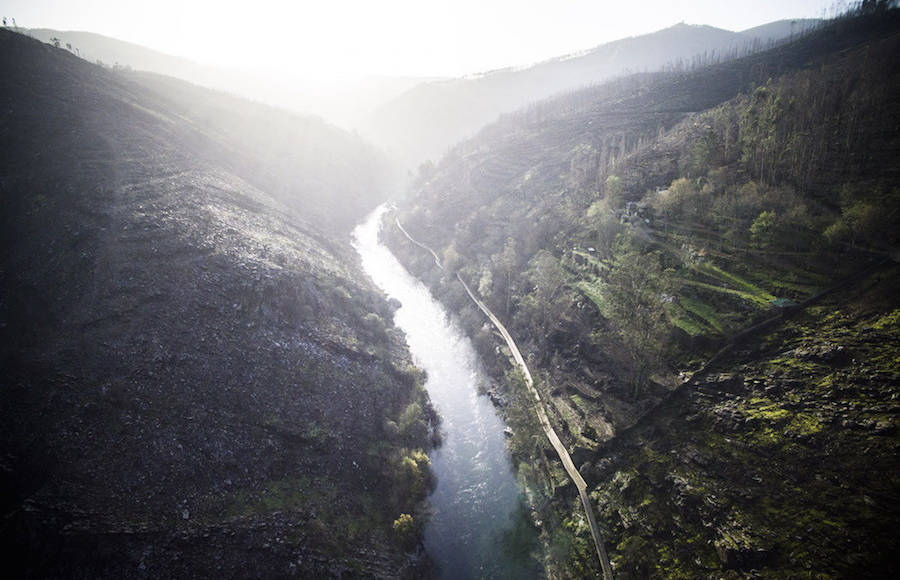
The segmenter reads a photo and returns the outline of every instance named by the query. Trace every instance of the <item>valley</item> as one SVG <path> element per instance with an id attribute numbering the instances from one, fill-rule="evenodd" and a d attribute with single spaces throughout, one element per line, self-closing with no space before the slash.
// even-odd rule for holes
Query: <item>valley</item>
<path id="1" fill-rule="evenodd" d="M 606 43 L 584 52 L 462 78 L 384 76 L 324 99 L 339 115 L 327 120 L 309 115 L 312 90 L 277 91 L 263 82 L 96 34 L 0 28 L 0 482 L 10 574 L 24 578 L 829 578 L 891 578 L 900 493 L 900 63 L 900 7 L 881 0 L 853 3 L 831 18 L 783 20 L 736 30 L 685 24 Z M 68 39 L 122 62 L 111 68 L 80 57 Z"/>

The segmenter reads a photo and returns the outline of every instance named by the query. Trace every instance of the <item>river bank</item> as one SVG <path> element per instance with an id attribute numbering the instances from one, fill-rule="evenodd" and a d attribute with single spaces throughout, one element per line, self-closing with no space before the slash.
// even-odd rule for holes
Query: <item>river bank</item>
<path id="1" fill-rule="evenodd" d="M 354 244 L 361 257 L 364 269 L 387 295 L 403 304 L 395 314 L 395 324 L 404 332 L 415 363 L 427 373 L 426 389 L 441 419 L 442 445 L 431 454 L 431 465 L 437 484 L 429 499 L 432 511 L 424 530 L 425 550 L 435 562 L 438 576 L 449 578 L 526 578 L 539 576 L 537 533 L 530 525 L 522 501 L 522 490 L 516 478 L 506 447 L 505 427 L 487 396 L 478 393 L 486 383 L 486 377 L 473 346 L 423 284 L 408 273 L 377 237 L 385 210 L 382 206 L 354 231 Z"/>

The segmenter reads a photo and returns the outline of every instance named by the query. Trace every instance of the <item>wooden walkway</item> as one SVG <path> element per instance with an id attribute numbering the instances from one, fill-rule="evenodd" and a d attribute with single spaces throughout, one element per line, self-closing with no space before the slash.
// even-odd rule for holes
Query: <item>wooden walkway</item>
<path id="1" fill-rule="evenodd" d="M 532 376 L 521 353 L 512 337 L 502 323 L 493 313 L 473 292 L 457 272 L 456 277 L 474 304 L 485 314 L 507 343 L 516 364 L 523 374 L 526 386 L 533 401 L 535 410 L 544 433 L 559 457 L 568 475 L 577 488 L 591 531 L 596 551 L 602 567 L 604 580 L 613 580 L 612 571 L 599 528 L 587 491 L 587 484 L 575 466 L 568 452 L 552 426 L 539 393 L 535 387 Z M 413 243 L 431 253 L 438 268 L 444 269 L 436 253 L 430 248 L 414 239 L 402 226 L 398 218 L 395 222 L 402 233 Z"/>

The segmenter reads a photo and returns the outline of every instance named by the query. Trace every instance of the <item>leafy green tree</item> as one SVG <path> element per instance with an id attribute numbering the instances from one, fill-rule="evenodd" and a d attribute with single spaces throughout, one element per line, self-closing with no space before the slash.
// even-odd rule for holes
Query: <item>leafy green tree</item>
<path id="1" fill-rule="evenodd" d="M 557 259 L 548 250 L 539 250 L 529 263 L 529 267 L 525 274 L 529 285 L 529 291 L 520 297 L 515 317 L 516 324 L 520 324 L 534 332 L 545 334 L 547 330 L 555 326 L 563 316 L 568 305 L 568 299 L 560 291 L 564 286 L 567 280 L 566 273 Z"/>
<path id="2" fill-rule="evenodd" d="M 694 181 L 686 178 L 680 178 L 673 181 L 667 191 L 655 200 L 655 205 L 660 214 L 672 220 L 689 220 L 696 219 L 704 209 L 701 200 L 703 196 Z"/>
<path id="3" fill-rule="evenodd" d="M 604 194 L 608 201 L 610 209 L 620 206 L 622 203 L 622 198 L 624 190 L 624 185 L 621 178 L 613 174 L 607 177 L 604 184 Z"/>
<path id="4" fill-rule="evenodd" d="M 442 260 L 443 266 L 446 271 L 454 273 L 462 266 L 462 258 L 457 250 L 456 251 L 455 245 L 452 244 L 446 248 L 443 253 Z"/>
<path id="5" fill-rule="evenodd" d="M 688 148 L 687 152 L 680 160 L 683 174 L 688 177 L 695 178 L 703 176 L 711 169 L 717 166 L 722 160 L 722 153 L 723 145 L 715 131 L 708 130 L 694 140 L 693 144 Z"/>
<path id="6" fill-rule="evenodd" d="M 864 238 L 865 234 L 873 230 L 878 217 L 878 210 L 874 205 L 863 200 L 859 200 L 842 208 L 841 216 L 825 230 L 823 234 L 827 241 L 832 244 L 844 241 L 854 245 Z"/>
<path id="7" fill-rule="evenodd" d="M 502 279 L 503 291 L 505 295 L 505 314 L 509 316 L 512 288 L 512 277 L 518 266 L 518 260 L 517 243 L 514 238 L 508 237 L 502 251 L 494 256 L 493 259 L 500 273 L 502 273 Z"/>
<path id="8" fill-rule="evenodd" d="M 492 295 L 493 285 L 493 276 L 490 268 L 485 268 L 482 272 L 482 274 L 478 284 L 478 292 L 480 296 L 486 297 Z"/>
<path id="9" fill-rule="evenodd" d="M 405 441 L 408 445 L 417 445 L 426 440 L 428 436 L 428 427 L 422 405 L 419 401 L 414 401 L 407 406 L 401 414 L 397 422 L 399 434 Z"/>
<path id="10" fill-rule="evenodd" d="M 635 397 L 649 379 L 649 375 L 661 364 L 669 329 L 664 303 L 673 286 L 661 266 L 658 253 L 644 253 L 633 247 L 628 238 L 622 238 L 611 271 L 603 286 L 604 307 L 602 312 L 618 333 L 632 360 L 632 383 Z"/>
<path id="11" fill-rule="evenodd" d="M 427 490 L 428 471 L 430 464 L 429 457 L 420 449 L 416 449 L 408 453 L 403 456 L 400 463 L 401 481 L 401 487 L 407 491 L 406 495 L 411 498 L 423 498 Z"/>
<path id="12" fill-rule="evenodd" d="M 752 242 L 758 247 L 763 248 L 772 245 L 772 238 L 775 232 L 778 218 L 775 211 L 767 210 L 760 213 L 751 225 L 749 229 Z"/>
<path id="13" fill-rule="evenodd" d="M 894 189 L 888 193 L 878 190 L 870 191 L 860 194 L 846 185 L 841 192 L 841 216 L 824 230 L 823 235 L 828 243 L 833 244 L 844 242 L 855 245 L 864 243 L 872 247 L 891 247 L 896 244 L 898 235 L 897 220 L 900 213 L 900 190 Z"/>
<path id="14" fill-rule="evenodd" d="M 546 250 L 540 250 L 530 262 L 530 267 L 528 271 L 529 278 L 534 285 L 534 291 L 538 300 L 545 302 L 550 302 L 554 297 L 558 291 L 566 282 L 566 275 L 558 260 L 553 254 Z"/>
<path id="15" fill-rule="evenodd" d="M 749 104 L 744 110 L 740 120 L 741 143 L 743 151 L 742 160 L 748 170 L 762 182 L 771 183 L 774 177 L 774 167 L 777 161 L 778 120 L 782 104 L 780 90 L 769 80 L 765 86 L 758 87 L 750 97 Z"/>
<path id="16" fill-rule="evenodd" d="M 416 545 L 419 535 L 419 525 L 415 518 L 411 515 L 403 512 L 398 518 L 394 520 L 392 527 L 395 539 L 399 545 L 406 549 L 411 549 Z"/>

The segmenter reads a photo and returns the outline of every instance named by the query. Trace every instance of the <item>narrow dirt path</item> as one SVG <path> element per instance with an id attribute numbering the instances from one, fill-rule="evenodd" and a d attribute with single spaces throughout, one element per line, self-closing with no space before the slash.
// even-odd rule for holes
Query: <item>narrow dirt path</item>
<path id="1" fill-rule="evenodd" d="M 395 222 L 397 226 L 404 235 L 414 244 L 426 250 L 433 256 L 435 263 L 439 269 L 444 270 L 444 269 L 437 254 L 430 248 L 414 239 L 403 227 L 400 222 L 398 218 L 395 218 Z"/>
<path id="2" fill-rule="evenodd" d="M 559 457 L 565 470 L 576 486 L 589 523 L 595 546 L 603 571 L 604 580 L 613 580 L 612 571 L 595 515 L 591 505 L 586 483 L 574 464 L 568 452 L 552 426 L 539 393 L 535 387 L 532 376 L 517 345 L 503 324 L 493 313 L 473 292 L 457 271 L 456 278 L 462 285 L 469 297 L 489 319 L 507 343 L 516 364 L 523 374 L 526 386 L 534 402 L 534 407 L 543 431 Z M 436 253 L 430 248 L 414 239 L 402 226 L 398 218 L 395 222 L 402 233 L 413 243 L 431 253 L 439 269 L 444 270 Z"/>
<path id="3" fill-rule="evenodd" d="M 574 464 L 569 454 L 551 424 L 539 393 L 534 386 L 533 378 L 515 342 L 505 327 L 486 305 L 476 297 L 457 272 L 456 277 L 463 286 L 470 298 L 491 321 L 503 337 L 511 351 L 514 359 L 523 374 L 526 385 L 535 403 L 534 407 L 545 434 L 558 455 L 566 471 L 578 490 L 591 530 L 596 550 L 602 566 L 605 580 L 612 580 L 612 571 L 595 515 L 591 506 L 586 483 Z"/>

